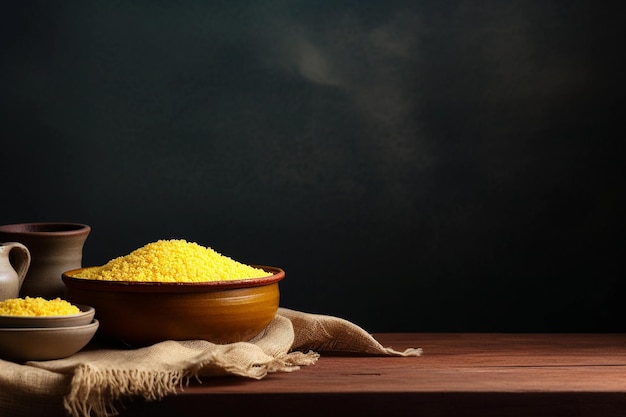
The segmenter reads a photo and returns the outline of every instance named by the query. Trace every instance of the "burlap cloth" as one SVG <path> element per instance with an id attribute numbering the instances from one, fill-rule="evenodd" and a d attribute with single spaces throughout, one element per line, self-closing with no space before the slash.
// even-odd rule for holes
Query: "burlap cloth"
<path id="1" fill-rule="evenodd" d="M 419 356 L 422 349 L 408 349 L 402 352 L 383 346 L 362 328 L 346 320 L 332 316 L 306 313 L 280 307 L 272 323 L 251 341 L 220 345 L 201 340 L 177 341 L 165 341 L 148 347 L 136 349 L 86 349 L 66 359 L 47 361 L 33 361 L 21 364 L 0 360 L 0 417 L 69 415 L 73 417 L 92 416 L 98 417 L 116 415 L 125 398 L 141 398 L 150 401 L 174 394 L 193 378 L 199 379 L 227 375 L 259 379 L 272 372 L 290 372 L 315 363 L 321 352 L 352 353 L 364 355 Z"/>

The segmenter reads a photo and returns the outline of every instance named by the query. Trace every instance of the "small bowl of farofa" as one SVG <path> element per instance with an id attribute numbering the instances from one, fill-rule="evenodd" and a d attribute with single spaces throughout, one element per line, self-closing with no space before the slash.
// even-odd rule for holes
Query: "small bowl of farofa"
<path id="1" fill-rule="evenodd" d="M 250 340 L 264 329 L 273 320 L 279 305 L 279 283 L 285 276 L 284 270 L 276 267 L 244 264 L 221 254 L 210 248 L 180 239 L 152 241 L 126 255 L 113 259 L 102 266 L 86 267 L 64 272 L 62 278 L 66 286 L 65 298 L 74 303 L 94 306 L 99 324 L 98 336 L 118 341 L 130 346 L 144 346 L 167 340 L 205 340 L 215 343 L 231 343 Z"/>
<path id="2" fill-rule="evenodd" d="M 40 297 L 15 298 L 0 301 L 0 358 L 20 362 L 31 360 L 50 360 L 68 357 L 84 348 L 94 336 L 98 327 L 98 321 L 94 319 L 95 311 L 93 307 L 82 305 L 74 305 L 65 300 L 58 298 L 51 300 L 44 299 Z"/>
<path id="3" fill-rule="evenodd" d="M 93 307 L 85 305 L 76 305 L 72 304 L 66 300 L 59 298 L 49 300 L 41 297 L 31 297 L 27 296 L 23 298 L 16 298 L 0 301 L 0 328 L 36 328 L 67 327 L 90 324 L 94 318 L 95 310 Z"/>

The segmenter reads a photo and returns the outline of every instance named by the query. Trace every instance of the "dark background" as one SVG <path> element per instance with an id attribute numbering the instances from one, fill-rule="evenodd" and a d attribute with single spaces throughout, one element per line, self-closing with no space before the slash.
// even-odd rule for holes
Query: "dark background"
<path id="1" fill-rule="evenodd" d="M 624 109 L 623 12 L 609 2 L 573 1 L 191 1 L 7 1 L 0 5 L 0 169 L 0 223 L 67 221 L 87 223 L 93 227 L 84 249 L 84 265 L 100 264 L 160 238 L 182 238 L 208 246 L 241 262 L 281 266 L 287 275 L 281 286 L 282 306 L 344 317 L 372 331 L 625 331 L 624 237 L 623 132 Z"/>

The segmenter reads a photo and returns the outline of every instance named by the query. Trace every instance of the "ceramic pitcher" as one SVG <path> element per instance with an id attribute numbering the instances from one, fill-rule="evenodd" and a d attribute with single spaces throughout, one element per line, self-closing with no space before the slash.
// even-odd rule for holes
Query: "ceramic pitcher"
<path id="1" fill-rule="evenodd" d="M 6 242 L 0 244 L 0 301 L 19 297 L 19 292 L 30 265 L 31 259 L 30 253 L 26 246 L 18 242 Z"/>
<path id="2" fill-rule="evenodd" d="M 44 222 L 46 223 L 29 223 L 4 225 L 0 226 L 0 241 L 12 241 L 19 242 L 26 246 L 30 252 L 31 260 L 30 266 L 20 290 L 20 296 L 42 297 L 48 299 L 53 299 L 57 297 L 64 298 L 65 286 L 62 280 L 62 272 L 82 267 L 82 253 L 84 244 L 91 230 L 90 226 L 76 223 Z"/>

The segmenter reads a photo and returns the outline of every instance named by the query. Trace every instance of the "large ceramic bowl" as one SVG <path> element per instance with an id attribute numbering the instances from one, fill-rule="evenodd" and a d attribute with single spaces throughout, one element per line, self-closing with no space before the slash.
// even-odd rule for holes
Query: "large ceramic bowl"
<path id="1" fill-rule="evenodd" d="M 58 316 L 8 316 L 0 315 L 0 328 L 42 328 L 65 327 L 77 326 L 90 324 L 93 320 L 95 311 L 93 307 L 82 305 L 76 305 L 80 309 L 80 313 Z"/>
<path id="2" fill-rule="evenodd" d="M 95 320 L 88 324 L 79 326 L 44 328 L 0 328 L 0 358 L 22 362 L 30 360 L 49 360 L 65 358 L 79 351 L 86 346 L 96 333 L 99 321 Z"/>
<path id="3" fill-rule="evenodd" d="M 131 346 L 143 346 L 166 340 L 184 340 L 201 339 L 216 343 L 230 343 L 250 340 L 268 325 L 275 316 L 279 303 L 279 282 L 286 276 L 283 270 L 275 267 L 254 265 L 268 273 L 268 277 L 228 281 L 180 283 L 104 281 L 79 278 L 83 268 L 65 272 L 61 275 L 66 287 L 65 298 L 73 303 L 94 306 L 100 325 L 98 335 L 123 342 Z"/>

